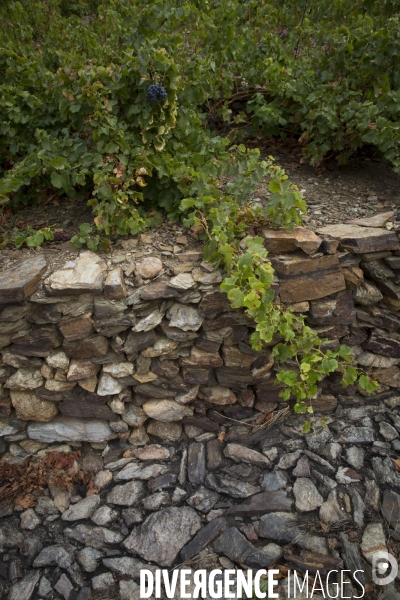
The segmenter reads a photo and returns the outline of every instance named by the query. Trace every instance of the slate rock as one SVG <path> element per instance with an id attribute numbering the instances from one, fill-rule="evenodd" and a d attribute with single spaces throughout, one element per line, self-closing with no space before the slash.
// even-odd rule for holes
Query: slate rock
<path id="1" fill-rule="evenodd" d="M 327 255 L 312 260 L 295 255 L 292 257 L 289 255 L 284 257 L 272 258 L 272 264 L 279 279 L 279 294 L 282 302 L 289 303 L 293 303 L 318 299 L 345 289 L 345 281 L 339 265 L 339 261 L 336 255 L 331 256 Z"/>
<path id="2" fill-rule="evenodd" d="M 31 259 L 25 259 L 12 267 L 0 273 L 0 304 L 19 302 L 23 302 L 35 292 L 39 283 L 41 275 L 45 273 L 47 266 L 46 260 L 42 255 Z"/>
<path id="3" fill-rule="evenodd" d="M 341 554 L 344 561 L 345 566 L 350 572 L 350 577 L 355 573 L 358 580 L 360 582 L 364 585 L 367 581 L 367 579 L 359 551 L 359 547 L 358 543 L 349 541 L 348 535 L 344 533 L 340 533 L 340 538 L 342 545 L 342 549 Z"/>
<path id="4" fill-rule="evenodd" d="M 81 316 L 61 321 L 58 326 L 65 339 L 69 341 L 78 341 L 83 339 L 89 335 L 93 332 L 94 326 L 93 322 L 89 315 L 81 315 Z"/>
<path id="5" fill-rule="evenodd" d="M 104 566 L 119 575 L 133 579 L 139 579 L 140 575 L 140 571 L 144 566 L 142 562 L 138 559 L 130 557 L 124 556 L 123 557 L 109 558 L 103 558 L 102 562 Z"/>
<path id="6" fill-rule="evenodd" d="M 361 448 L 357 446 L 352 446 L 346 449 L 346 461 L 353 467 L 357 470 L 361 469 L 364 465 L 365 451 Z"/>
<path id="7" fill-rule="evenodd" d="M 126 298 L 127 292 L 122 269 L 119 267 L 117 267 L 112 270 L 108 272 L 106 279 L 104 283 L 104 297 L 107 299 L 117 299 Z"/>
<path id="8" fill-rule="evenodd" d="M 362 227 L 358 225 L 348 224 L 338 224 L 334 225 L 329 225 L 318 229 L 316 232 L 325 237 L 339 240 L 340 244 L 340 249 L 348 251 L 355 254 L 399 249 L 399 242 L 396 234 L 381 228 L 367 227 Z"/>
<path id="9" fill-rule="evenodd" d="M 110 440 L 114 436 L 108 424 L 102 421 L 92 420 L 82 421 L 78 419 L 66 417 L 58 417 L 47 423 L 29 423 L 27 430 L 29 438 L 35 440 L 46 443 L 61 442 L 86 442 L 99 443 Z"/>
<path id="10" fill-rule="evenodd" d="M 395 530 L 397 530 L 400 524 L 400 495 L 392 490 L 386 489 L 383 493 L 383 499 L 381 509 L 382 514 L 391 527 Z"/>
<path id="11" fill-rule="evenodd" d="M 108 342 L 106 337 L 97 334 L 93 334 L 80 341 L 71 341 L 65 340 L 63 344 L 63 348 L 67 356 L 71 358 L 81 358 L 79 359 L 102 357 L 107 354 L 108 346 Z"/>
<path id="12" fill-rule="evenodd" d="M 354 444 L 371 443 L 375 441 L 374 429 L 367 427 L 360 427 L 352 426 L 346 428 L 340 433 L 339 440 L 340 443 L 350 443 Z"/>
<path id="13" fill-rule="evenodd" d="M 36 586 L 39 581 L 41 575 L 40 571 L 32 571 L 22 579 L 12 585 L 8 595 L 7 600 L 30 600 L 34 592 Z"/>
<path id="14" fill-rule="evenodd" d="M 303 548 L 323 554 L 328 554 L 326 540 L 317 536 L 310 535 L 301 526 L 301 521 L 298 521 L 297 516 L 289 513 L 281 512 L 276 512 L 265 515 L 260 518 L 259 533 L 260 536 L 285 544 L 294 543 Z"/>
<path id="15" fill-rule="evenodd" d="M 129 552 L 137 554 L 146 560 L 154 562 L 163 567 L 168 567 L 172 565 L 179 553 L 192 537 L 201 528 L 201 520 L 197 512 L 193 509 L 189 507 L 182 507 L 180 508 L 170 507 L 152 514 L 140 525 L 134 529 L 128 538 L 124 541 L 123 545 Z"/>
<path id="16" fill-rule="evenodd" d="M 217 474 L 212 473 L 207 475 L 205 483 L 210 488 L 220 493 L 223 493 L 236 498 L 246 498 L 260 492 L 260 487 L 244 482 Z"/>
<path id="17" fill-rule="evenodd" d="M 23 331 L 13 337 L 13 343 L 10 350 L 14 353 L 28 356 L 47 357 L 54 349 L 59 347 L 62 343 L 63 338 L 59 330 L 53 325 L 44 325 L 33 328 L 28 331 Z"/>
<path id="18" fill-rule="evenodd" d="M 374 328 L 365 347 L 365 349 L 377 354 L 392 358 L 400 358 L 400 334 L 383 330 L 384 329 Z"/>
<path id="19" fill-rule="evenodd" d="M 230 527 L 224 531 L 214 544 L 214 548 L 215 552 L 223 554 L 233 561 L 240 564 L 246 562 L 246 558 L 254 552 L 254 547 L 238 529 L 234 527 Z"/>
<path id="20" fill-rule="evenodd" d="M 335 523 L 342 522 L 348 520 L 348 518 L 342 509 L 338 501 L 337 496 L 337 490 L 335 489 L 330 492 L 326 501 L 321 505 L 319 513 L 320 520 L 326 523 Z"/>
<path id="21" fill-rule="evenodd" d="M 73 546 L 52 545 L 43 549 L 35 559 L 33 565 L 35 568 L 51 566 L 57 566 L 62 569 L 67 570 L 72 564 L 74 560 Z"/>
<path id="22" fill-rule="evenodd" d="M 103 287 L 103 263 L 100 257 L 91 251 L 82 252 L 77 260 L 66 262 L 63 268 L 55 271 L 44 281 L 45 289 L 47 294 L 51 296 L 68 296 L 86 293 L 101 294 Z"/>
<path id="23" fill-rule="evenodd" d="M 189 481 L 193 484 L 203 484 L 206 476 L 206 458 L 205 445 L 201 443 L 190 443 L 188 449 L 188 477 Z"/>
<path id="24" fill-rule="evenodd" d="M 218 502 L 220 498 L 219 494 L 203 486 L 199 486 L 191 495 L 186 501 L 189 505 L 197 510 L 202 513 L 208 513 L 214 506 Z"/>
<path id="25" fill-rule="evenodd" d="M 106 499 L 107 503 L 112 504 L 124 506 L 131 506 L 139 502 L 143 497 L 145 493 L 144 484 L 140 481 L 129 481 L 131 482 L 121 485 L 115 486 L 108 494 Z"/>
<path id="26" fill-rule="evenodd" d="M 217 518 L 209 523 L 199 531 L 191 541 L 182 549 L 180 555 L 183 562 L 190 560 L 197 555 L 213 541 L 225 527 L 225 519 L 221 518 Z"/>
<path id="27" fill-rule="evenodd" d="M 310 477 L 310 467 L 309 462 L 307 456 L 302 456 L 298 461 L 295 468 L 292 472 L 293 477 Z"/>
<path id="28" fill-rule="evenodd" d="M 131 462 L 125 466 L 122 470 L 118 471 L 114 476 L 114 481 L 125 481 L 135 479 L 144 480 L 148 480 L 152 478 L 156 478 L 163 475 L 169 471 L 169 466 L 160 464 L 154 463 L 150 465 L 144 465 L 140 463 L 136 462 Z"/>
<path id="29" fill-rule="evenodd" d="M 83 519 L 89 519 L 94 513 L 100 504 L 100 496 L 96 494 L 93 494 L 72 505 L 62 514 L 62 520 L 67 521 L 75 521 Z"/>
<path id="30" fill-rule="evenodd" d="M 293 486 L 293 491 L 295 498 L 296 508 L 302 512 L 306 512 L 314 510 L 319 507 L 320 507 L 323 502 L 323 497 L 319 493 L 317 489 L 311 480 L 307 478 L 298 477 Z"/>
<path id="31" fill-rule="evenodd" d="M 292 506 L 292 501 L 287 496 L 286 491 L 282 490 L 258 493 L 252 496 L 240 504 L 231 506 L 226 513 L 229 516 L 240 516 L 244 517 L 261 516 L 269 512 L 282 511 L 290 511 Z"/>
<path id="32" fill-rule="evenodd" d="M 64 537 L 75 540 L 82 544 L 101 550 L 104 546 L 118 544 L 122 542 L 123 538 L 122 534 L 103 527 L 83 524 L 79 524 L 72 528 L 66 528 L 64 531 Z"/>
<path id="33" fill-rule="evenodd" d="M 207 469 L 210 471 L 217 470 L 221 466 L 223 461 L 222 452 L 222 445 L 220 441 L 216 438 L 207 442 Z"/>
<path id="34" fill-rule="evenodd" d="M 97 549 L 89 547 L 86 547 L 79 551 L 77 555 L 77 559 L 79 563 L 83 568 L 87 572 L 94 572 L 97 568 L 104 553 Z"/>
<path id="35" fill-rule="evenodd" d="M 224 455 L 229 458 L 237 462 L 240 462 L 254 464 L 258 466 L 266 468 L 272 466 L 268 458 L 259 452 L 248 448 L 239 444 L 233 443 L 228 443 L 224 450 Z"/>
<path id="36" fill-rule="evenodd" d="M 261 490 L 271 492 L 287 488 L 288 482 L 287 476 L 285 471 L 277 470 L 277 471 L 266 473 L 264 475 L 261 484 Z"/>

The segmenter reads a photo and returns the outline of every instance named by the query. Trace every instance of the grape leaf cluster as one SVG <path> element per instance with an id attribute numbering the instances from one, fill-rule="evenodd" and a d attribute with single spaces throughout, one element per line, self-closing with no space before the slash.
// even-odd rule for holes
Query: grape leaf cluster
<path id="1" fill-rule="evenodd" d="M 147 90 L 147 92 L 146 99 L 150 102 L 165 100 L 167 97 L 167 93 L 165 89 L 162 85 L 158 84 L 153 84 L 155 85 L 150 85 Z"/>

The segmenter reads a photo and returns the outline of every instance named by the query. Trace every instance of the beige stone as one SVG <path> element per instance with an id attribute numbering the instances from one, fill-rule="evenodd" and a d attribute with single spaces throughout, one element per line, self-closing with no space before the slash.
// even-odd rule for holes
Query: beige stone
<path id="1" fill-rule="evenodd" d="M 67 381 L 75 381 L 87 379 L 92 377 L 96 375 L 99 369 L 99 366 L 95 364 L 89 359 L 72 359 L 69 368 L 67 376 Z"/>
<path id="2" fill-rule="evenodd" d="M 293 231 L 279 230 L 264 228 L 261 233 L 264 238 L 264 245 L 270 254 L 279 254 L 289 252 L 294 252 L 299 249 L 303 250 L 306 254 L 314 254 L 318 249 L 322 241 L 313 231 L 300 227 L 296 227 Z"/>
<path id="3" fill-rule="evenodd" d="M 63 321 L 58 324 L 60 330 L 66 340 L 70 341 L 74 341 L 81 340 L 88 336 L 92 333 L 94 329 L 93 322 L 89 314 L 83 315 Z"/>
<path id="4" fill-rule="evenodd" d="M 237 399 L 236 395 L 232 392 L 229 388 L 220 386 L 214 386 L 212 387 L 206 387 L 202 388 L 202 393 L 208 402 L 219 405 L 230 405 L 236 403 Z"/>
<path id="5" fill-rule="evenodd" d="M 147 415 L 152 418 L 164 422 L 180 421 L 186 416 L 193 416 L 193 411 L 186 406 L 179 404 L 173 400 L 167 399 L 160 399 L 158 400 L 151 400 L 143 404 L 142 408 Z"/>
<path id="6" fill-rule="evenodd" d="M 41 371 L 33 368 L 20 368 L 10 377 L 7 380 L 4 387 L 17 390 L 32 390 L 38 388 L 42 386 L 44 382 Z"/>
<path id="7" fill-rule="evenodd" d="M 103 286 L 103 274 L 104 264 L 100 257 L 94 253 L 89 251 L 85 251 L 74 261 L 67 262 L 62 269 L 56 271 L 49 276 L 45 281 L 45 286 L 46 292 L 50 295 L 64 295 L 69 296 L 87 292 L 92 293 L 101 293 Z"/>
<path id="8" fill-rule="evenodd" d="M 160 274 L 163 269 L 162 263 L 160 259 L 156 257 L 146 257 L 136 262 L 135 267 L 135 274 L 145 279 L 151 279 L 155 277 Z"/>
<path id="9" fill-rule="evenodd" d="M 127 294 L 127 291 L 122 270 L 120 267 L 118 267 L 109 272 L 104 283 L 104 297 L 108 299 L 118 299 L 125 298 Z"/>
<path id="10" fill-rule="evenodd" d="M 53 379 L 49 380 L 51 379 L 47 380 L 44 387 L 48 390 L 51 391 L 58 392 L 69 391 L 75 387 L 76 383 L 77 382 L 60 382 Z"/>
<path id="11" fill-rule="evenodd" d="M 38 398 L 34 393 L 24 392 L 11 390 L 10 394 L 12 403 L 15 409 L 17 418 L 27 421 L 43 422 L 47 422 L 54 418 L 57 415 L 58 411 L 56 404 L 52 402 Z"/>
<path id="12" fill-rule="evenodd" d="M 92 377 L 85 379 L 80 380 L 78 381 L 78 385 L 83 389 L 89 392 L 94 393 L 96 389 L 97 385 L 97 376 L 92 376 Z"/>

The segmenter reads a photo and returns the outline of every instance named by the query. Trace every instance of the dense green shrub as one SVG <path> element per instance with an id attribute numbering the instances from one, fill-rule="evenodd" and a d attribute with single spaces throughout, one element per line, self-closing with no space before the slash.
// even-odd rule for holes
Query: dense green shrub
<path id="1" fill-rule="evenodd" d="M 160 210 L 198 230 L 207 242 L 206 257 L 222 263 L 230 276 L 223 285 L 234 307 L 244 306 L 257 323 L 253 339 L 255 348 L 277 336 L 283 341 L 274 348 L 275 357 L 283 362 L 301 356 L 298 369 L 281 372 L 280 377 L 296 395 L 298 411 L 306 411 L 304 400 L 314 396 L 317 382 L 326 374 L 342 367 L 346 384 L 360 376 L 351 365 L 348 348 L 322 354 L 318 338 L 300 319 L 280 309 L 269 288 L 271 269 L 258 239 L 239 244 L 253 220 L 287 228 L 299 223 L 306 206 L 299 192 L 272 161 L 260 162 L 258 150 L 249 150 L 239 142 L 250 136 L 296 135 L 304 145 L 305 156 L 315 165 L 331 154 L 343 161 L 365 143 L 371 144 L 400 171 L 399 118 L 399 4 L 394 1 L 353 3 L 349 0 L 327 2 L 261 0 L 96 0 L 7 0 L 0 8 L 2 27 L 0 34 L 0 202 L 14 206 L 38 201 L 49 191 L 87 201 L 94 211 L 94 225 L 83 224 L 73 243 L 96 249 L 104 236 L 134 234 L 158 222 Z M 248 195 L 264 175 L 270 175 L 271 200 L 265 210 L 251 208 L 247 203 Z M 167 92 L 167 98 L 150 102 L 146 94 L 150 85 L 160 84 Z M 358 383 L 373 389 L 369 379 L 362 375 Z M 29 236 L 30 244 L 47 236 Z M 236 100 L 243 101 L 239 111 L 233 106 Z"/>

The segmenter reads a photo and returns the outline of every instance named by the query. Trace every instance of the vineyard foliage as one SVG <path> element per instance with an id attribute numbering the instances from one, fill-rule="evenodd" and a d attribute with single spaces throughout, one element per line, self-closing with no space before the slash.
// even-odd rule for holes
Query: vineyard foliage
<path id="1" fill-rule="evenodd" d="M 303 320 L 279 309 L 269 288 L 272 270 L 258 238 L 244 240 L 248 223 L 263 222 L 275 227 L 294 227 L 307 209 L 300 193 L 271 159 L 260 161 L 258 151 L 242 144 L 250 138 L 261 139 L 271 136 L 298 138 L 306 160 L 317 166 L 332 156 L 343 162 L 366 144 L 400 171 L 400 1 L 304 0 L 94 0 L 3 0 L 0 9 L 0 203 L 15 209 L 51 193 L 87 201 L 94 211 L 94 224 L 83 224 L 73 243 L 96 249 L 111 235 L 134 235 L 159 221 L 161 211 L 199 231 L 206 244 L 206 257 L 221 263 L 230 277 L 223 283 L 233 306 L 244 306 L 258 324 L 252 341 L 256 348 L 277 338 L 274 353 L 277 360 L 298 362 L 296 369 L 282 370 L 279 376 L 297 399 L 299 412 L 305 412 L 304 400 L 312 397 L 321 378 L 340 367 L 346 384 L 357 381 L 372 391 L 374 385 L 352 367 L 349 351 L 343 348 L 329 356 L 320 350 L 321 342 L 304 324 Z M 263 176 L 269 176 L 271 196 L 267 209 L 249 206 L 249 194 Z M 28 240 L 50 239 L 44 230 Z M 161 93 L 149 95 L 149 86 Z"/>

